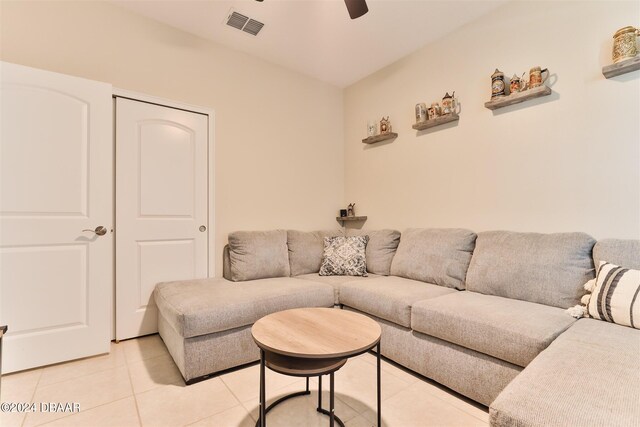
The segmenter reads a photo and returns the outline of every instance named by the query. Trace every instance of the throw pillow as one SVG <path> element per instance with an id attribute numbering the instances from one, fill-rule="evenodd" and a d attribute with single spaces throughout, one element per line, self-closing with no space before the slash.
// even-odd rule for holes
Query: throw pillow
<path id="1" fill-rule="evenodd" d="M 595 284 L 587 305 L 588 314 L 593 318 L 635 328 L 640 330 L 640 270 L 627 269 L 601 260 L 597 273 Z"/>
<path id="2" fill-rule="evenodd" d="M 367 276 L 366 259 L 366 247 L 369 240 L 369 236 L 352 236 L 346 237 L 342 236 L 328 237 L 324 237 L 324 250 L 322 262 L 319 273 L 322 276 L 340 275 L 355 276 Z"/>

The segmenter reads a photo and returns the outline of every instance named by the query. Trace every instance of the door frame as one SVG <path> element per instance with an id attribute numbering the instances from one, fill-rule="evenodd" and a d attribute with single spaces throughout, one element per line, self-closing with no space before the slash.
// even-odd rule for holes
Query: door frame
<path id="1" fill-rule="evenodd" d="M 113 98 L 123 98 L 196 113 L 208 116 L 208 140 L 207 151 L 208 155 L 207 164 L 208 188 L 208 213 L 207 218 L 208 222 L 207 251 L 207 265 L 208 277 L 215 277 L 217 272 L 217 266 L 215 250 L 216 238 L 215 205 L 215 111 L 211 108 L 194 105 L 138 92 L 113 87 Z M 115 295 L 116 289 L 115 275 L 116 263 L 114 254 L 114 272 L 113 294 L 111 312 L 113 317 L 112 326 L 112 339 L 116 339 L 116 317 L 115 313 L 116 307 L 116 299 Z M 114 108 L 113 123 L 114 127 L 113 138 L 113 150 L 116 146 L 115 119 L 115 101 Z M 115 215 L 116 203 L 115 174 L 114 172 L 114 190 L 113 217 L 115 223 Z M 115 229 L 119 226 L 116 222 Z M 114 154 L 114 166 L 115 164 L 115 152 Z M 115 239 L 114 241 L 114 251 L 115 253 Z M 117 232 L 114 238 L 117 238 Z"/>

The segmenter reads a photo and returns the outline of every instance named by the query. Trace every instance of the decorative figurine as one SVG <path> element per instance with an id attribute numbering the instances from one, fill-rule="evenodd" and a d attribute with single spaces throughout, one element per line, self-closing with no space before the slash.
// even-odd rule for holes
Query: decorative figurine
<path id="1" fill-rule="evenodd" d="M 392 127 L 388 116 L 386 118 L 384 117 L 381 119 L 380 124 L 380 132 L 383 133 L 387 133 L 391 132 Z"/>
<path id="2" fill-rule="evenodd" d="M 436 118 L 437 117 L 435 108 L 433 107 L 431 107 L 427 109 L 427 112 L 428 120 L 432 120 Z"/>
<path id="3" fill-rule="evenodd" d="M 455 90 L 450 96 L 447 91 L 446 95 L 442 98 L 442 114 L 445 115 L 455 112 L 456 106 L 455 97 L 454 99 L 455 94 Z"/>
<path id="4" fill-rule="evenodd" d="M 532 68 L 531 67 L 528 88 L 534 88 L 542 85 L 549 75 L 548 69 L 541 70 L 541 67 L 537 66 Z M 543 79 L 542 75 L 544 72 L 548 75 Z"/>
<path id="5" fill-rule="evenodd" d="M 620 61 L 633 58 L 638 54 L 638 50 L 636 42 L 636 38 L 640 36 L 640 30 L 631 26 L 627 26 L 620 29 L 613 35 L 614 41 L 612 55 L 614 64 Z"/>
<path id="6" fill-rule="evenodd" d="M 419 103 L 415 105 L 416 123 L 420 123 L 425 121 L 426 119 L 427 121 L 427 108 L 425 103 Z"/>
<path id="7" fill-rule="evenodd" d="M 347 208 L 347 216 L 349 217 L 353 217 L 355 216 L 355 212 L 354 207 L 355 209 L 355 203 L 350 203 Z"/>
<path id="8" fill-rule="evenodd" d="M 492 86 L 492 90 L 491 99 L 501 97 L 505 95 L 505 88 L 504 73 L 496 69 L 494 73 L 491 76 Z"/>

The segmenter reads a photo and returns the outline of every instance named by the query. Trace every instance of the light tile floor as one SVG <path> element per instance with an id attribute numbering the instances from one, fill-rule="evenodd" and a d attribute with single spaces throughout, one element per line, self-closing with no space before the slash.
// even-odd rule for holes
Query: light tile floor
<path id="1" fill-rule="evenodd" d="M 259 367 L 255 365 L 218 376 L 190 386 L 185 385 L 179 372 L 158 334 L 113 344 L 109 354 L 3 376 L 1 402 L 78 402 L 81 408 L 80 413 L 0 413 L 0 426 L 44 426 L 127 427 L 132 426 L 182 426 L 251 427 L 255 425 L 258 411 Z M 382 362 L 383 424 L 390 427 L 449 426 L 487 426 L 489 417 L 485 408 L 387 361 Z M 376 358 L 369 353 L 352 359 L 336 374 L 336 414 L 350 427 L 374 426 L 376 421 L 375 405 L 376 399 L 375 367 Z M 294 398 L 273 409 L 267 417 L 268 426 L 328 426 L 328 418 L 315 411 L 318 390 L 317 379 L 310 380 L 311 396 Z M 270 402 L 285 394 L 304 389 L 304 379 L 280 375 L 267 370 L 267 397 Z M 328 404 L 328 378 L 323 383 L 323 403 Z"/>

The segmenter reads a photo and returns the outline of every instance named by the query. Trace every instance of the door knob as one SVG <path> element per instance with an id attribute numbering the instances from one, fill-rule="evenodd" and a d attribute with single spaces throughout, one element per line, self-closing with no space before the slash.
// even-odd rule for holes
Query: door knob
<path id="1" fill-rule="evenodd" d="M 87 232 L 92 232 L 99 236 L 105 235 L 107 231 L 107 229 L 103 226 L 99 226 L 94 229 L 96 230 L 87 229 L 81 230 L 84 232 L 89 231 Z"/>
<path id="2" fill-rule="evenodd" d="M 199 228 L 199 231 L 202 232 L 206 231 L 206 227 L 205 225 L 201 225 Z"/>

